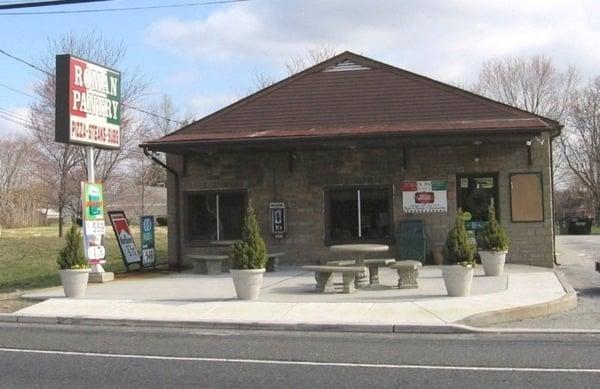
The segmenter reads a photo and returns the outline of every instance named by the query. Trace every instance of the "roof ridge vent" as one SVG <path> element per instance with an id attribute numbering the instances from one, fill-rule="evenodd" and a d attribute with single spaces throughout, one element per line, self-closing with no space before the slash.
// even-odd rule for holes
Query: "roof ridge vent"
<path id="1" fill-rule="evenodd" d="M 329 67 L 322 71 L 327 72 L 350 71 L 363 70 L 369 70 L 373 68 L 366 66 L 357 63 L 349 59 L 346 59 Z"/>

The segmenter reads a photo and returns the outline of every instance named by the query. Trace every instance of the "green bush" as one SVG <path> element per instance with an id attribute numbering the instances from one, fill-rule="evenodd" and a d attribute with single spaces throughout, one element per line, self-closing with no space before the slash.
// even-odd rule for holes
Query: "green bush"
<path id="1" fill-rule="evenodd" d="M 65 235 L 65 246 L 58 252 L 57 264 L 61 270 L 68 269 L 84 269 L 89 267 L 83 253 L 83 243 L 80 231 L 75 222 L 73 221 L 70 228 Z"/>
<path id="2" fill-rule="evenodd" d="M 261 236 L 254 209 L 250 200 L 245 215 L 243 234 L 243 240 L 238 242 L 234 243 L 231 255 L 233 269 L 260 269 L 264 268 L 267 260 L 267 251 L 264 241 Z"/>
<path id="3" fill-rule="evenodd" d="M 166 226 L 168 225 L 168 221 L 167 216 L 157 216 L 156 219 L 156 224 L 159 226 Z"/>
<path id="4" fill-rule="evenodd" d="M 457 214 L 453 228 L 448 233 L 443 252 L 446 262 L 451 265 L 458 264 L 464 266 L 475 266 L 475 260 L 474 258 L 475 248 L 470 242 L 464 223 L 463 213 L 460 210 Z"/>
<path id="5" fill-rule="evenodd" d="M 488 213 L 488 221 L 487 226 L 483 229 L 480 240 L 482 249 L 488 251 L 504 251 L 508 250 L 509 242 L 506 232 L 499 224 L 495 216 L 495 211 L 493 206 L 490 206 Z"/>

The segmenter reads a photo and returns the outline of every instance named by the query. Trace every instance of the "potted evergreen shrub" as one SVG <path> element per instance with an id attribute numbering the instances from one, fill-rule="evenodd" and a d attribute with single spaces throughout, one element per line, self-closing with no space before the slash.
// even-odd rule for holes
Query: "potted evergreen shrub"
<path id="1" fill-rule="evenodd" d="M 59 252 L 57 262 L 59 268 L 60 276 L 64 291 L 66 297 L 80 298 L 85 296 L 90 270 L 83 253 L 83 246 L 82 237 L 76 223 L 73 221 L 70 228 L 65 235 L 65 246 Z"/>
<path id="2" fill-rule="evenodd" d="M 245 300 L 258 300 L 265 270 L 265 265 L 267 261 L 267 251 L 264 241 L 261 236 L 254 209 L 250 201 L 249 201 L 244 221 L 243 233 L 243 237 L 242 241 L 235 242 L 232 249 L 231 258 L 232 265 L 231 272 L 236 292 L 238 299 Z"/>
<path id="3" fill-rule="evenodd" d="M 468 296 L 470 293 L 475 263 L 474 257 L 475 247 L 469 242 L 469 238 L 464 223 L 463 213 L 460 210 L 457 214 L 453 228 L 448 233 L 443 251 L 446 265 L 442 267 L 442 273 L 446 288 L 449 296 Z"/>
<path id="4" fill-rule="evenodd" d="M 495 211 L 493 206 L 490 206 L 488 213 L 488 223 L 482 232 L 480 239 L 481 250 L 479 252 L 484 270 L 486 276 L 497 276 L 502 275 L 509 244 L 508 238 L 506 232 L 500 225 L 495 216 Z"/>

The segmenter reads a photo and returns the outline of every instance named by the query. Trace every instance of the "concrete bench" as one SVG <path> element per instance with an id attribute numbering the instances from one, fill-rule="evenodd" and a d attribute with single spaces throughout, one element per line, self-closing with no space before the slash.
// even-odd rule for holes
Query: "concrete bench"
<path id="1" fill-rule="evenodd" d="M 332 277 L 333 273 L 341 273 L 343 280 L 343 293 L 353 293 L 355 290 L 354 280 L 359 273 L 363 273 L 368 270 L 362 266 L 321 266 L 315 265 L 313 266 L 304 266 L 301 268 L 305 271 L 311 271 L 315 272 L 315 278 L 317 282 L 316 288 L 318 292 L 327 293 L 331 293 L 335 291 Z"/>
<path id="2" fill-rule="evenodd" d="M 193 272 L 196 274 L 206 274 L 211 275 L 220 274 L 222 271 L 222 261 L 226 260 L 230 257 L 227 255 L 220 255 L 198 254 L 191 254 L 187 256 L 193 264 Z"/>
<path id="3" fill-rule="evenodd" d="M 398 271 L 398 289 L 405 289 L 418 288 L 418 282 L 417 280 L 419 271 L 422 267 L 421 262 L 412 260 L 403 260 L 397 262 L 389 267 Z"/>
<path id="4" fill-rule="evenodd" d="M 379 284 L 378 271 L 379 273 L 379 267 L 385 267 L 390 266 L 396 262 L 396 260 L 392 258 L 386 259 L 370 259 L 358 260 L 362 263 L 357 263 L 357 260 L 347 260 L 327 261 L 327 265 L 338 266 L 348 266 L 359 265 L 363 264 L 368 268 L 369 272 L 369 283 L 373 285 Z"/>
<path id="5" fill-rule="evenodd" d="M 266 271 L 269 272 L 275 272 L 279 263 L 279 258 L 285 256 L 285 252 L 275 252 L 273 253 L 269 253 L 267 254 L 267 258 Z"/>

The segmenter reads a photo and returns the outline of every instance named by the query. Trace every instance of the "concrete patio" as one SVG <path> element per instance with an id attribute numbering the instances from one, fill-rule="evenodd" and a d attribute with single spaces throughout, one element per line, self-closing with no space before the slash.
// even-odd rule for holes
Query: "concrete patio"
<path id="1" fill-rule="evenodd" d="M 77 322 L 84 320 L 103 320 L 125 325 L 130 321 L 138 323 L 144 321 L 151 325 L 244 326 L 259 328 L 317 326 L 351 330 L 357 328 L 384 331 L 399 329 L 456 327 L 461 324 L 477 325 L 553 313 L 572 308 L 576 302 L 576 297 L 569 287 L 565 288 L 555 273 L 549 269 L 508 264 L 504 277 L 484 277 L 482 266 L 477 267 L 471 297 L 447 297 L 439 267 L 427 266 L 420 272 L 418 289 L 400 290 L 396 288 L 397 274 L 390 269 L 381 269 L 380 276 L 381 285 L 359 290 L 352 294 L 322 294 L 315 292 L 314 274 L 304 272 L 299 268 L 284 268 L 275 273 L 266 273 L 259 302 L 237 301 L 230 274 L 224 273 L 213 277 L 186 273 L 153 273 L 130 276 L 105 284 L 90 284 L 86 299 L 65 299 L 61 287 L 33 291 L 22 297 L 44 301 L 9 315 L 4 315 L 2 320 L 26 321 Z"/>

